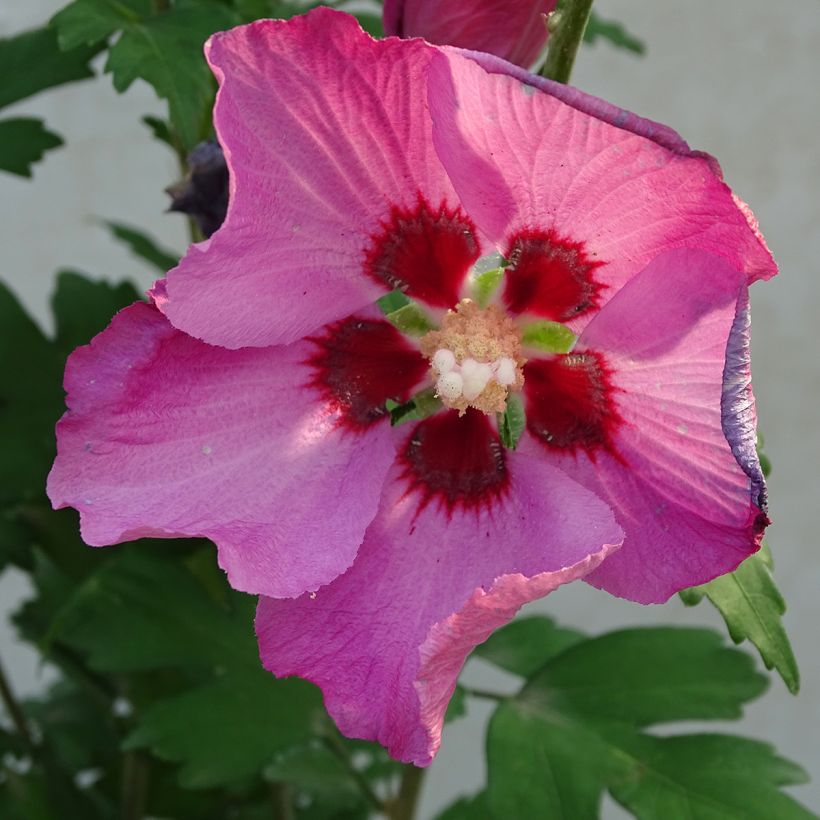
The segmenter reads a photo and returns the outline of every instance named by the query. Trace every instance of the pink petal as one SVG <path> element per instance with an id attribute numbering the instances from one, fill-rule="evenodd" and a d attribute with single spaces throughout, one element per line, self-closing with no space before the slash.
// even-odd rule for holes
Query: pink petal
<path id="1" fill-rule="evenodd" d="M 432 48 L 421 42 L 373 41 L 350 16 L 322 8 L 288 21 L 265 20 L 212 36 L 205 49 L 220 84 L 214 122 L 230 168 L 230 205 L 224 226 L 208 241 L 192 246 L 180 265 L 169 273 L 163 310 L 175 326 L 210 343 L 232 348 L 289 343 L 372 302 L 395 285 L 364 269 L 368 252 L 380 241 L 395 211 L 416 210 L 421 199 L 434 214 L 442 205 L 456 210 L 458 202 L 432 148 L 430 124 L 423 89 Z"/>
<path id="2" fill-rule="evenodd" d="M 406 37 L 421 37 L 432 43 L 455 46 L 493 54 L 525 68 L 532 67 L 546 43 L 548 34 L 544 16 L 554 10 L 558 0 L 517 0 L 511 3 L 507 0 L 453 0 L 443 3 L 439 0 L 385 0 L 383 18 L 385 34 Z"/>
<path id="3" fill-rule="evenodd" d="M 388 351 L 395 373 L 375 383 L 387 369 L 371 357 L 364 362 L 366 372 L 355 372 L 355 355 L 362 345 L 351 345 L 349 336 L 328 328 L 323 342 L 304 341 L 289 347 L 232 351 L 206 345 L 174 329 L 155 308 L 139 302 L 117 315 L 109 328 L 70 357 L 65 378 L 69 410 L 58 425 L 58 456 L 48 481 L 48 493 L 55 507 L 73 506 L 80 511 L 83 537 L 89 544 L 104 545 L 146 536 L 204 536 L 217 542 L 220 563 L 237 589 L 276 596 L 295 596 L 329 582 L 350 566 L 378 505 L 383 481 L 395 453 L 395 436 L 376 404 L 392 392 L 401 401 L 418 379 L 420 354 L 387 342 L 398 333 L 388 324 L 365 315 L 352 320 Z"/>
<path id="4" fill-rule="evenodd" d="M 613 452 L 604 447 L 591 454 L 564 454 L 546 445 L 546 456 L 610 504 L 626 534 L 623 548 L 586 580 L 617 595 L 644 603 L 662 602 L 679 589 L 705 582 L 732 570 L 758 547 L 766 519 L 762 478 L 752 446 L 754 411 L 748 375 L 748 337 L 744 335 L 747 300 L 745 277 L 719 257 L 692 249 L 665 252 L 622 289 L 584 331 L 572 355 L 594 352 L 606 358 L 613 386 L 612 395 L 618 420 L 611 435 Z"/>
<path id="5" fill-rule="evenodd" d="M 427 766 L 438 749 L 445 710 L 468 652 L 514 615 L 520 606 L 590 572 L 622 540 L 608 506 L 548 465 L 531 442 L 514 452 L 504 451 L 482 414 L 460 420 L 453 410 L 421 423 L 405 443 L 404 455 L 389 474 L 379 513 L 371 525 L 352 569 L 316 594 L 289 601 L 261 598 L 256 622 L 263 664 L 277 676 L 299 675 L 322 687 L 326 706 L 345 735 L 380 741 L 396 759 Z M 430 441 L 430 430 L 448 430 L 457 437 L 460 425 L 467 425 L 470 447 L 451 444 L 449 465 L 440 455 L 425 468 L 419 461 L 418 440 Z M 488 447 L 496 454 L 494 463 L 474 454 Z M 463 453 L 472 453 L 467 463 L 458 460 Z"/>
<path id="6" fill-rule="evenodd" d="M 554 85 L 537 81 L 499 62 L 450 50 L 436 56 L 431 64 L 428 95 L 434 123 L 434 144 L 469 214 L 503 252 L 511 253 L 519 237 L 533 231 L 551 238 L 553 256 L 563 262 L 567 279 L 576 274 L 578 257 L 596 265 L 581 276 L 603 286 L 594 298 L 600 307 L 657 254 L 675 247 L 696 248 L 716 254 L 747 273 L 750 280 L 773 275 L 777 270 L 746 209 L 738 206 L 711 159 L 690 150 L 666 128 L 655 135 L 651 125 L 572 90 L 557 91 Z M 531 312 L 546 314 L 534 303 Z M 515 305 L 508 290 L 507 304 Z"/>

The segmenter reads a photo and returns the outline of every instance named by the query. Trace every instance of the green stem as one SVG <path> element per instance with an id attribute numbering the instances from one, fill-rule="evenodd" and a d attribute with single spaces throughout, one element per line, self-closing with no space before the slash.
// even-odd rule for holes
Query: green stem
<path id="1" fill-rule="evenodd" d="M 292 791 L 289 785 L 283 782 L 273 782 L 270 784 L 271 790 L 271 797 L 274 820 L 294 820 L 295 816 L 292 800 Z"/>
<path id="2" fill-rule="evenodd" d="M 404 770 L 398 794 L 386 807 L 386 816 L 391 820 L 413 820 L 416 810 L 426 769 L 408 765 Z"/>
<path id="3" fill-rule="evenodd" d="M 593 0 L 565 0 L 560 11 L 554 12 L 554 16 L 550 18 L 551 34 L 548 43 L 548 51 L 546 61 L 542 70 L 542 76 L 564 84 L 569 82 L 573 66 L 592 10 Z"/>
<path id="4" fill-rule="evenodd" d="M 14 725 L 17 732 L 29 748 L 33 748 L 34 744 L 33 738 L 31 734 L 24 714 L 15 697 L 9 681 L 3 667 L 0 662 L 0 698 L 8 714 Z"/>
<path id="5" fill-rule="evenodd" d="M 327 747 L 340 761 L 357 785 L 364 796 L 378 812 L 385 812 L 385 807 L 383 801 L 377 796 L 363 774 L 353 766 L 344 747 L 335 734 L 332 731 L 325 735 L 321 738 Z"/>
<path id="6" fill-rule="evenodd" d="M 122 820 L 142 820 L 145 813 L 146 794 L 148 783 L 148 761 L 142 753 L 134 751 L 129 751 L 123 757 L 123 771 L 121 804 L 121 814 Z"/>

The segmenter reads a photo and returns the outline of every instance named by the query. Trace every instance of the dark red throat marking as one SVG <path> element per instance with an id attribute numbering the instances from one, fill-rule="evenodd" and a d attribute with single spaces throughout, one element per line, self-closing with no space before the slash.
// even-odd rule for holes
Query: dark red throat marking
<path id="1" fill-rule="evenodd" d="M 593 280 L 593 273 L 603 262 L 588 259 L 583 244 L 561 238 L 551 230 L 525 230 L 515 236 L 510 242 L 506 256 L 510 263 L 506 270 L 504 300 L 509 310 L 515 313 L 530 313 L 556 321 L 568 321 L 597 307 L 597 295 L 603 286 Z"/>
<path id="2" fill-rule="evenodd" d="M 451 515 L 457 509 L 474 510 L 489 508 L 506 493 L 509 485 L 509 476 L 504 448 L 485 414 L 471 409 L 461 418 L 455 410 L 445 411 L 420 422 L 408 439 L 401 457 L 404 467 L 404 478 L 408 481 L 410 489 L 420 492 L 420 511 L 434 500 Z"/>
<path id="3" fill-rule="evenodd" d="M 373 235 L 371 245 L 366 253 L 365 270 L 374 279 L 391 290 L 397 289 L 432 306 L 446 308 L 454 306 L 459 300 L 462 283 L 469 270 L 479 257 L 480 251 L 473 222 L 458 208 L 450 209 L 443 203 L 435 210 L 420 196 L 418 203 L 413 209 L 392 208 L 389 219 L 382 223 L 382 231 Z"/>
<path id="4" fill-rule="evenodd" d="M 403 336 L 388 322 L 353 316 L 323 328 L 321 335 L 310 339 L 318 348 L 308 362 L 316 371 L 312 382 L 332 404 L 343 412 L 346 426 L 355 430 L 362 430 L 386 415 L 385 403 L 388 398 L 401 402 L 406 401 L 427 372 L 429 365 L 419 351 L 408 344 Z"/>
<path id="5" fill-rule="evenodd" d="M 613 392 L 609 368 L 600 353 L 590 351 L 551 358 L 530 360 L 524 368 L 527 425 L 529 432 L 550 449 L 574 452 L 581 448 L 594 457 L 595 452 L 602 449 L 612 452 L 613 433 L 621 421 L 612 398 Z"/>

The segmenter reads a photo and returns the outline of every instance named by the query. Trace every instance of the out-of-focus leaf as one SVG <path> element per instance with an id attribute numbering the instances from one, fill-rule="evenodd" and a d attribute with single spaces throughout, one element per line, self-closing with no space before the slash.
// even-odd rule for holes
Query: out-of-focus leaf
<path id="1" fill-rule="evenodd" d="M 126 306 L 139 299 L 139 294 L 129 282 L 114 284 L 103 281 L 95 281 L 78 272 L 65 270 L 58 273 L 56 289 L 52 297 L 52 307 L 56 322 L 56 344 L 66 355 L 79 345 L 86 344 L 106 327 L 114 314 Z"/>
<path id="2" fill-rule="evenodd" d="M 551 619 L 544 616 L 531 616 L 515 620 L 493 633 L 489 639 L 475 649 L 474 654 L 499 667 L 522 677 L 528 677 L 557 655 L 585 639 L 583 634 L 574 630 L 557 626 Z"/>
<path id="3" fill-rule="evenodd" d="M 721 576 L 706 584 L 686 590 L 681 595 L 686 605 L 694 605 L 706 596 L 723 616 L 732 639 L 738 644 L 747 639 L 756 646 L 767 668 L 776 669 L 790 691 L 795 694 L 799 689 L 800 679 L 798 665 L 782 620 L 786 608 L 784 600 L 775 583 L 772 572 L 771 553 L 765 543 L 758 552 L 748 558 L 732 573 Z"/>
<path id="4" fill-rule="evenodd" d="M 103 224 L 115 238 L 129 247 L 134 254 L 145 261 L 153 267 L 163 273 L 176 266 L 179 260 L 179 255 L 160 247 L 151 237 L 131 226 L 122 223 L 111 221 L 104 221 Z"/>
<path id="5" fill-rule="evenodd" d="M 91 667 L 102 672 L 126 672 L 159 668 L 199 666 L 229 668 L 235 665 L 259 668 L 258 653 L 252 629 L 253 598 L 241 595 L 232 596 L 232 607 L 222 606 L 212 599 L 196 578 L 181 565 L 181 561 L 160 557 L 137 545 L 121 550 L 73 593 L 65 602 L 54 628 L 55 637 L 87 655 Z M 170 551 L 176 547 L 170 543 L 162 547 Z"/>
<path id="6" fill-rule="evenodd" d="M 58 45 L 56 31 L 52 28 L 45 27 L 21 33 L 9 38 L 0 38 L 0 75 L 3 79 L 0 89 L 0 108 L 29 97 L 45 89 L 94 76 L 89 63 L 99 49 L 84 45 L 68 51 L 61 51 Z"/>
<path id="7" fill-rule="evenodd" d="M 314 721 L 321 718 L 321 697 L 319 691 L 309 683 L 298 679 L 276 680 L 259 667 L 228 670 L 224 676 L 197 688 L 159 702 L 150 708 L 126 743 L 127 748 L 148 747 L 160 757 L 181 763 L 180 782 L 188 788 L 202 788 L 223 785 L 254 775 L 274 761 L 276 754 L 290 747 L 307 742 L 315 731 Z"/>
<path id="8" fill-rule="evenodd" d="M 471 797 L 461 797 L 441 813 L 437 816 L 436 820 L 488 820 L 491 816 L 487 800 L 486 792 L 481 792 Z"/>
<path id="9" fill-rule="evenodd" d="M 0 507 L 41 497 L 45 478 L 54 456 L 54 425 L 62 409 L 63 397 L 61 382 L 63 361 L 57 350 L 28 316 L 10 290 L 0 283 L 0 371 L 3 375 L 0 389 Z"/>
<path id="10" fill-rule="evenodd" d="M 41 119 L 28 117 L 10 118 L 0 121 L 0 169 L 19 176 L 32 177 L 32 164 L 41 160 L 45 153 L 62 145 L 63 141 L 60 136 L 48 130 Z"/>
<path id="11" fill-rule="evenodd" d="M 373 38 L 384 38 L 384 30 L 381 15 L 365 12 L 358 12 L 355 15 L 363 30 L 370 34 Z"/>
<path id="12" fill-rule="evenodd" d="M 608 41 L 617 48 L 627 50 L 642 56 L 646 51 L 645 43 L 628 32 L 621 23 L 603 19 L 593 11 L 584 34 L 584 41 L 591 44 L 596 42 L 600 38 Z"/>

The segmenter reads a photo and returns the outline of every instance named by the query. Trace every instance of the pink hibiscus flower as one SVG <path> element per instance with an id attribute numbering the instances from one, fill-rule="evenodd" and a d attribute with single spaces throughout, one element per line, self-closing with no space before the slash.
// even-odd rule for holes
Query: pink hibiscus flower
<path id="1" fill-rule="evenodd" d="M 754 449 L 754 407 L 749 378 L 747 284 L 777 270 L 747 208 L 733 197 L 713 160 L 691 151 L 674 132 L 490 57 L 396 39 L 374 42 L 349 16 L 322 9 L 288 22 L 263 21 L 212 37 L 206 52 L 221 85 L 214 117 L 230 170 L 230 203 L 224 227 L 191 250 L 153 293 L 155 304 L 134 304 L 68 362 L 66 377 L 69 410 L 58 426 L 58 456 L 47 487 L 54 505 L 79 509 L 85 541 L 99 546 L 142 536 L 205 536 L 216 542 L 220 563 L 235 587 L 261 596 L 256 625 L 264 665 L 278 676 L 299 675 L 321 685 L 328 710 L 347 735 L 378 740 L 397 758 L 425 766 L 438 749 L 444 713 L 467 653 L 526 603 L 577 577 L 639 602 L 662 601 L 674 592 L 733 569 L 756 548 L 765 523 L 763 483 Z M 422 305 L 436 329 L 405 336 L 373 303 L 395 288 Z M 533 322 L 563 322 L 579 337 L 569 354 L 550 354 L 529 345 Z M 503 286 L 489 305 L 474 301 L 476 262 L 499 252 L 506 258 Z M 392 427 L 388 408 L 434 386 L 442 400 L 438 412 Z M 522 397 L 527 427 L 516 449 L 503 447 L 495 421 L 510 395 Z"/>
<path id="2" fill-rule="evenodd" d="M 432 43 L 455 46 L 493 54 L 525 68 L 531 67 L 544 49 L 548 38 L 545 16 L 556 9 L 557 0 L 436 0 L 384 0 L 383 25 L 386 34 L 404 37 L 421 37 Z"/>

